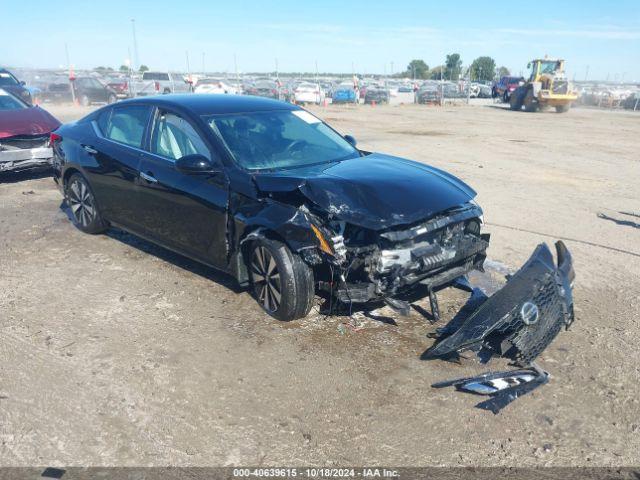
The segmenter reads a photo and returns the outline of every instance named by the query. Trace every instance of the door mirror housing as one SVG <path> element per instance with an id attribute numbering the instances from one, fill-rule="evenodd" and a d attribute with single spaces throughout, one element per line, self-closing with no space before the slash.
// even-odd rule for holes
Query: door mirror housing
<path id="1" fill-rule="evenodd" d="M 180 158 L 175 161 L 175 166 L 178 171 L 185 174 L 210 174 L 217 173 L 221 170 L 215 166 L 211 160 L 200 154 L 193 154 L 191 155 L 187 155 Z"/>
<path id="2" fill-rule="evenodd" d="M 19 82 L 21 86 L 26 86 L 26 82 L 25 81 L 21 81 Z"/>
<path id="3" fill-rule="evenodd" d="M 344 138 L 346 141 L 354 147 L 356 147 L 357 142 L 355 138 L 351 135 L 345 135 Z"/>

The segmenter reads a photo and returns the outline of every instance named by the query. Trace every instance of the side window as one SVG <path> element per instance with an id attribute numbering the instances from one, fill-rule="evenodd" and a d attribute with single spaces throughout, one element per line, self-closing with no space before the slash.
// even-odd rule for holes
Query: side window
<path id="1" fill-rule="evenodd" d="M 98 126 L 105 137 L 114 141 L 141 149 L 144 134 L 150 113 L 150 107 L 142 105 L 120 107 L 107 110 L 99 116 L 97 122 Z"/>
<path id="2" fill-rule="evenodd" d="M 210 159 L 210 153 L 201 137 L 187 121 L 174 114 L 166 112 L 161 112 L 156 121 L 154 128 L 154 132 L 151 144 L 151 152 L 169 159 L 175 160 L 187 155 L 200 154 Z"/>

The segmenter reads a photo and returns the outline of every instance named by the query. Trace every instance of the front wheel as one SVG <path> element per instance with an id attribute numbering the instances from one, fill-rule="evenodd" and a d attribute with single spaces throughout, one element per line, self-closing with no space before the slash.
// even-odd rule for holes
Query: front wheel
<path id="1" fill-rule="evenodd" d="M 518 91 L 518 89 L 511 94 L 509 102 L 511 111 L 512 110 L 517 111 L 521 110 L 522 104 L 520 100 L 520 95 Z"/>
<path id="2" fill-rule="evenodd" d="M 112 94 L 110 94 L 107 101 L 108 104 L 112 104 L 116 102 L 117 100 L 117 99 L 116 95 Z"/>
<path id="3" fill-rule="evenodd" d="M 569 111 L 571 105 L 570 104 L 566 104 L 564 105 L 557 105 L 555 108 L 557 113 L 564 113 L 568 111 Z"/>
<path id="4" fill-rule="evenodd" d="M 90 106 L 90 102 L 91 104 L 89 97 L 86 95 L 82 95 L 80 99 L 80 104 L 83 106 Z"/>
<path id="5" fill-rule="evenodd" d="M 313 273 L 310 267 L 297 255 L 291 252 L 286 245 L 278 241 L 265 238 L 258 240 L 251 245 L 248 268 L 254 297 L 268 314 L 281 321 L 289 321 L 305 317 L 310 311 L 315 293 Z"/>
<path id="6" fill-rule="evenodd" d="M 67 183 L 66 190 L 66 198 L 71 211 L 73 221 L 77 228 L 86 233 L 95 234 L 104 232 L 107 228 L 107 224 L 103 220 L 98 209 L 93 192 L 86 179 L 81 175 L 77 173 L 71 176 Z"/>

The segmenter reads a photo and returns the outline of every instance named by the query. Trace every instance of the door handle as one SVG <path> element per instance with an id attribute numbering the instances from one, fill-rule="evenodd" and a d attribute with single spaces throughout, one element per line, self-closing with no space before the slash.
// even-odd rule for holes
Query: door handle
<path id="1" fill-rule="evenodd" d="M 98 153 L 98 151 L 91 146 L 89 145 L 84 145 L 83 143 L 82 147 L 86 152 L 93 155 Z"/>
<path id="2" fill-rule="evenodd" d="M 158 183 L 158 180 L 154 177 L 151 175 L 147 174 L 143 172 L 140 172 L 140 177 L 146 181 L 152 183 Z"/>

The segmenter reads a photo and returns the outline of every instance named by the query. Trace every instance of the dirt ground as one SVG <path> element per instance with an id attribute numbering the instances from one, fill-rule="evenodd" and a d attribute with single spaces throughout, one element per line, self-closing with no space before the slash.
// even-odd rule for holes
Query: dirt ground
<path id="1" fill-rule="evenodd" d="M 538 243 L 565 239 L 574 256 L 577 275 L 575 293 L 577 321 L 542 354 L 539 364 L 552 373 L 551 383 L 513 403 L 497 416 L 473 407 L 482 398 L 429 387 L 435 381 L 486 371 L 470 356 L 460 364 L 420 361 L 420 355 L 433 341 L 424 336 L 435 328 L 415 311 L 406 319 L 385 308 L 359 318 L 361 331 L 340 328 L 346 317 L 326 318 L 315 311 L 305 320 L 283 325 L 262 313 L 249 294 L 236 288 L 230 278 L 116 230 L 101 236 L 86 236 L 72 226 L 61 206 L 61 197 L 48 176 L 3 177 L 0 187 L 0 462 L 1 466 L 68 465 L 322 465 L 631 466 L 640 464 L 640 155 L 640 115 L 575 108 L 567 114 L 512 112 L 498 106 L 330 106 L 313 110 L 343 133 L 354 134 L 362 148 L 416 159 L 448 170 L 474 186 L 485 212 L 486 230 L 492 234 L 489 276 L 504 268 L 518 269 Z M 441 295 L 445 317 L 449 319 L 466 295 L 452 290 Z M 65 122 L 82 115 L 82 108 L 50 108 Z"/>

